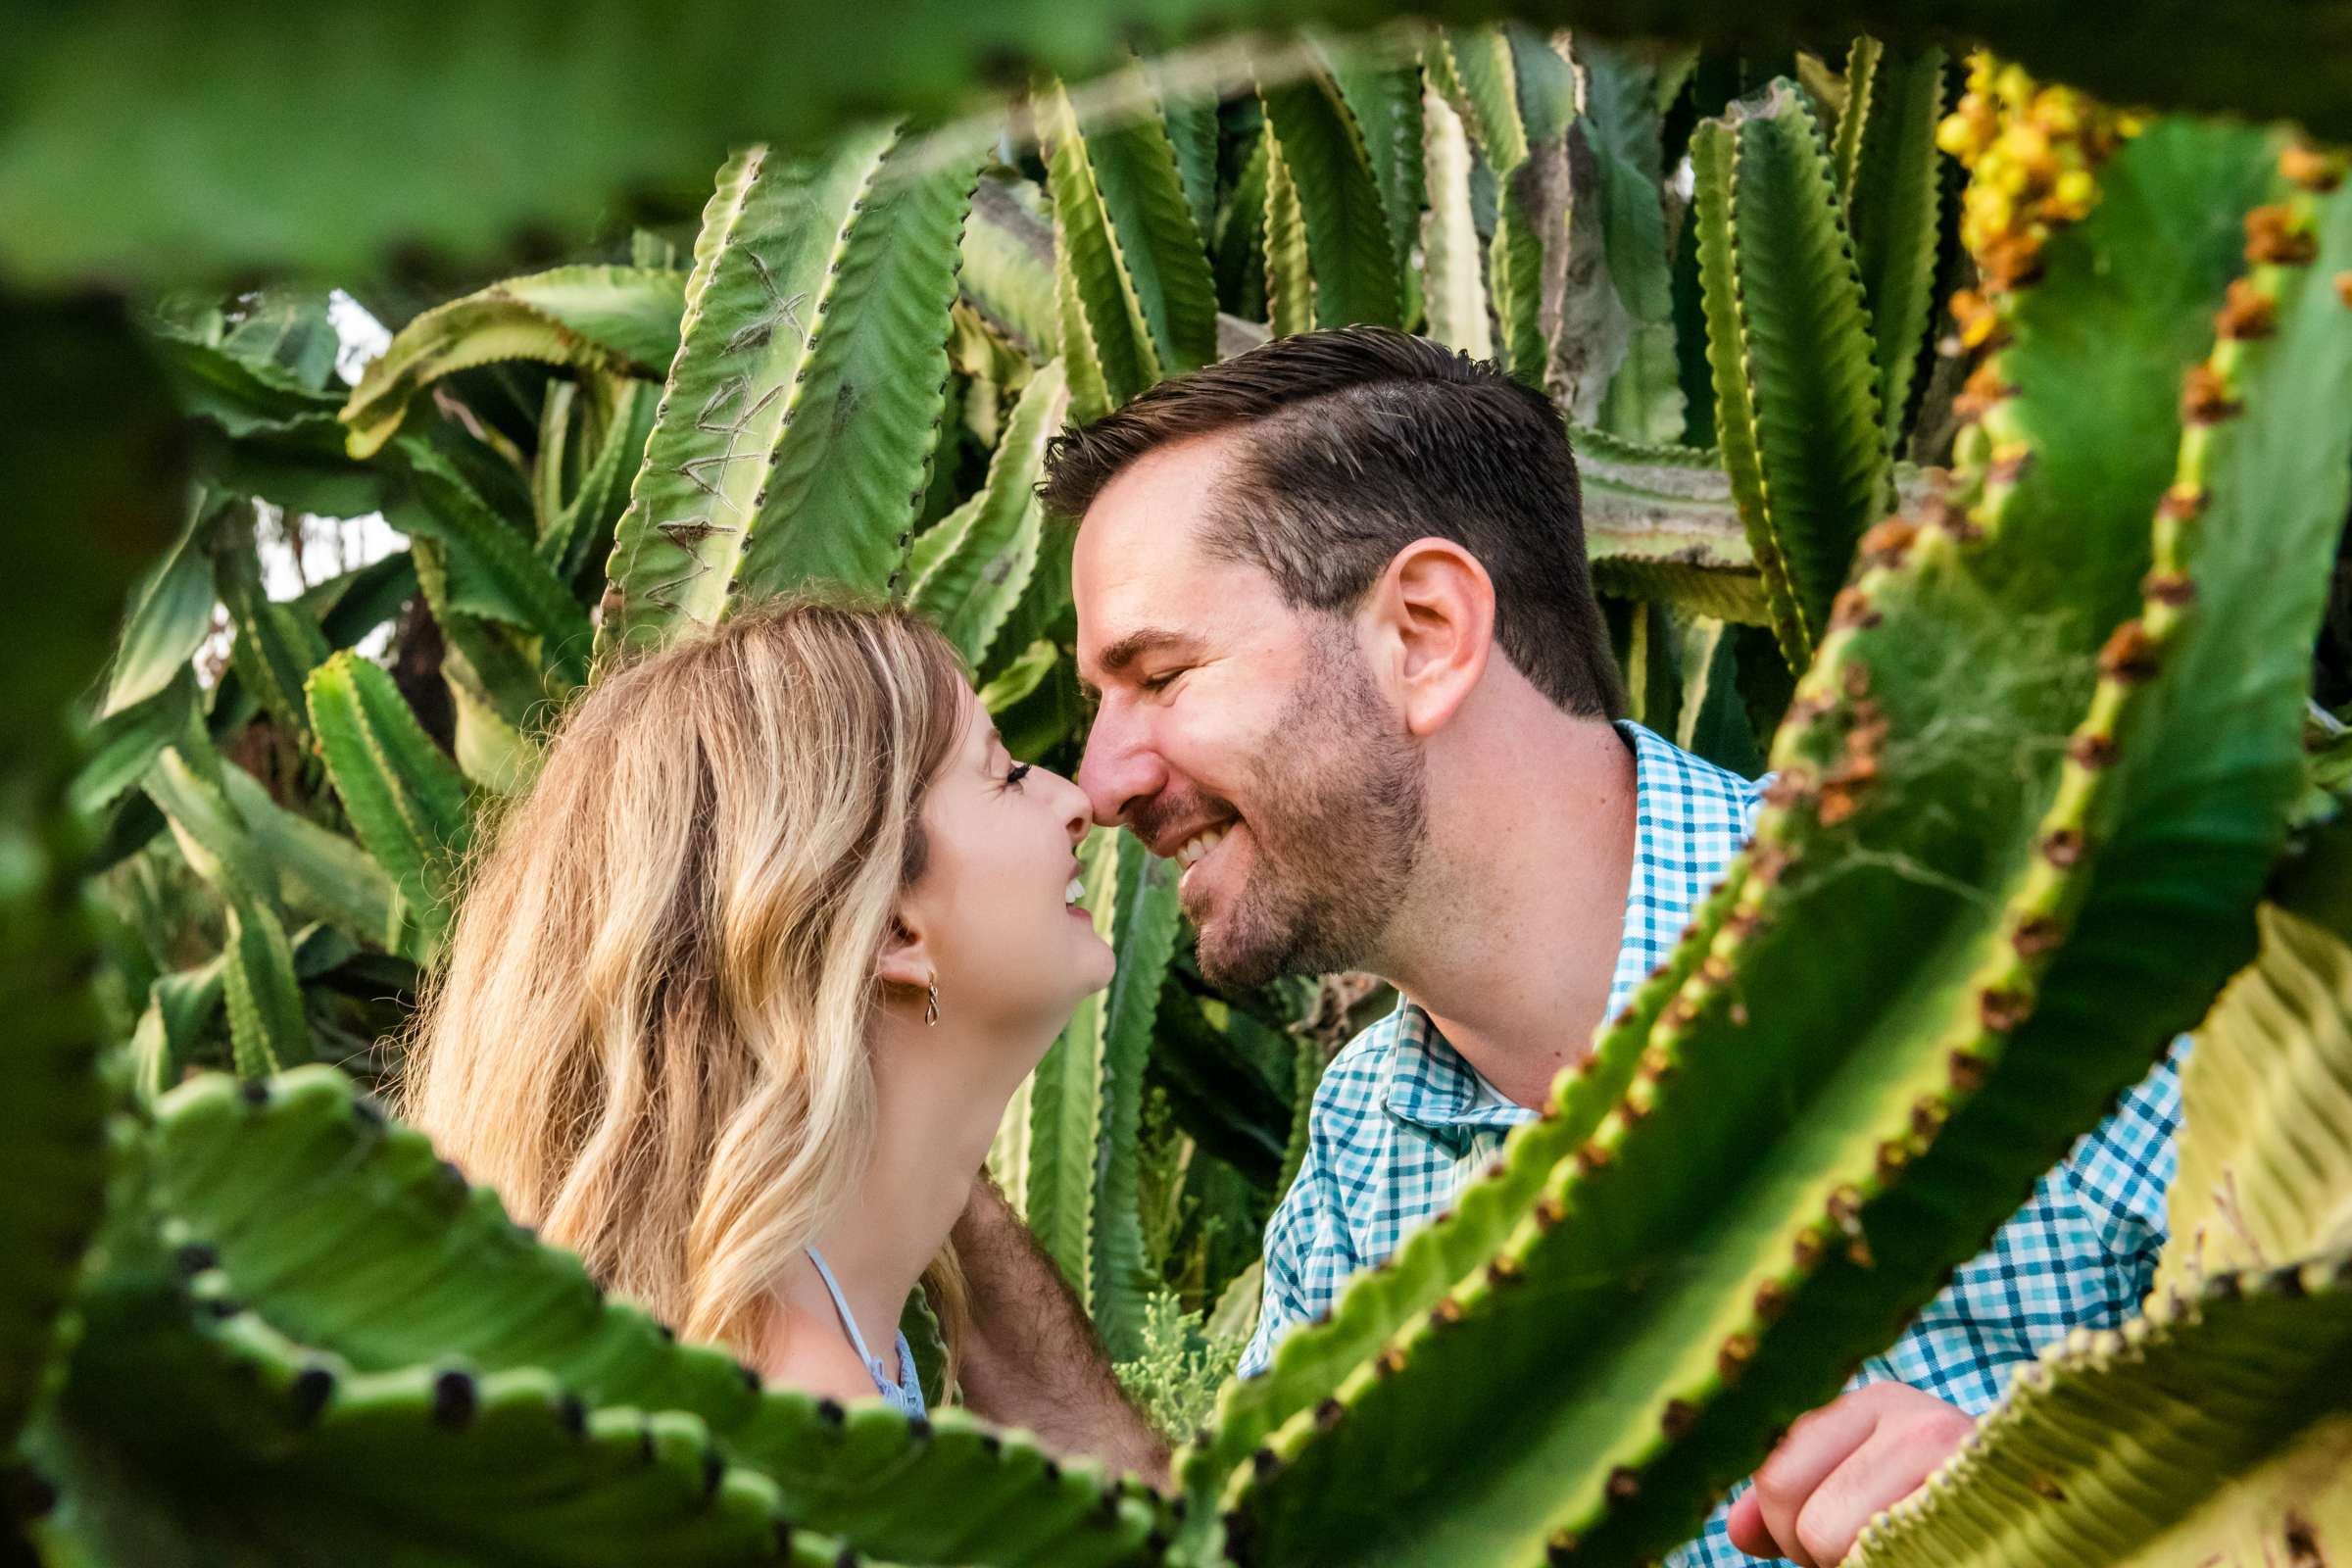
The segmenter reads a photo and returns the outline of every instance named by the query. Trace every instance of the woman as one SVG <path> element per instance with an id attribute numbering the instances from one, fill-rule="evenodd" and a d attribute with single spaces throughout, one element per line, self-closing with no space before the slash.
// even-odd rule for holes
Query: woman
<path id="1" fill-rule="evenodd" d="M 948 1241 L 1007 1102 L 1081 999 L 1111 979 L 1113 956 L 1075 899 L 1087 800 L 1071 782 L 1009 758 L 946 640 L 907 612 L 800 601 L 743 614 L 605 678 L 562 720 L 534 785 L 509 810 L 464 898 L 445 972 L 419 1019 L 401 1110 L 474 1179 L 499 1189 L 514 1215 L 582 1256 L 593 1276 L 691 1338 L 719 1342 L 772 1380 L 834 1397 L 882 1396 L 911 1413 L 922 1403 L 897 1320 L 919 1276 L 942 1310 L 952 1354 L 963 1325 L 959 1284 Z"/>

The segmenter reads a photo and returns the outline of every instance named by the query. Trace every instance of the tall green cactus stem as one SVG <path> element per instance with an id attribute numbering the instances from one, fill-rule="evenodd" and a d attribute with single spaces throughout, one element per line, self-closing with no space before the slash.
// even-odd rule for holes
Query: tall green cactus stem
<path id="1" fill-rule="evenodd" d="M 1421 229 L 1427 336 L 1478 359 L 1492 359 L 1494 351 L 1481 246 L 1472 202 L 1472 156 L 1461 119 L 1433 85 L 1423 97 L 1425 180 L 1428 207 Z"/>
<path id="2" fill-rule="evenodd" d="M 1216 220 L 1220 128 L 1218 96 L 1164 71 L 1152 73 L 1165 130 L 1174 155 L 1199 240 L 1204 245 L 1215 233 Z"/>
<path id="3" fill-rule="evenodd" d="M 1132 833 L 1116 833 L 1112 839 L 1116 869 L 1109 906 L 1097 908 L 1098 927 L 1116 952 L 1117 967 L 1100 1007 L 1100 1058 L 1103 1100 L 1095 1235 L 1090 1262 L 1095 1322 L 1114 1359 L 1139 1353 L 1145 1301 L 1152 1289 L 1142 1229 L 1136 1150 L 1154 1017 L 1181 923 L 1174 863 L 1152 854 Z"/>
<path id="4" fill-rule="evenodd" d="M 718 1349 L 682 1344 L 637 1308 L 607 1301 L 572 1255 L 542 1245 L 510 1219 L 490 1190 L 468 1187 L 418 1133 L 387 1122 L 339 1073 L 314 1066 L 242 1088 L 216 1077 L 191 1081 L 156 1107 L 155 1199 L 174 1246 L 200 1248 L 231 1296 L 278 1332 L 372 1372 L 458 1361 L 486 1373 L 533 1369 L 595 1404 L 684 1411 L 704 1425 L 726 1461 L 764 1473 L 795 1523 L 841 1535 L 863 1550 L 906 1562 L 1103 1564 L 1132 1560 L 1159 1522 L 1156 1506 L 1088 1464 L 1058 1465 L 1031 1444 L 951 1410 L 914 1424 L 873 1401 L 844 1407 L 791 1392 L 761 1392 L 758 1379 Z"/>
<path id="5" fill-rule="evenodd" d="M 1032 183 L 983 173 L 975 190 L 971 215 L 962 237 L 958 282 L 963 297 L 992 328 L 1039 364 L 1059 353 L 1059 332 L 1054 292 L 1054 240 L 1052 214 L 1045 210 Z"/>
<path id="6" fill-rule="evenodd" d="M 913 605 L 943 630 L 972 667 L 978 668 L 1032 577 L 1043 543 L 1044 514 L 1036 489 L 1048 443 L 1062 427 L 1070 407 L 1068 383 L 1061 362 L 1055 359 L 1035 372 L 1010 411 L 982 490 L 916 541 L 911 564 Z"/>
<path id="7" fill-rule="evenodd" d="M 1284 337 L 1315 329 L 1314 284 L 1303 216 L 1294 172 L 1273 137 L 1260 136 L 1264 157 L 1262 255 L 1265 269 L 1264 293 L 1271 335 Z"/>
<path id="8" fill-rule="evenodd" d="M 236 631 L 231 648 L 232 666 L 243 683 L 260 701 L 265 711 L 299 743 L 309 738 L 301 695 L 304 678 L 331 652 L 316 620 L 293 606 L 270 601 L 261 581 L 257 553 L 241 540 L 239 547 L 224 553 L 217 573 L 221 601 Z M 249 530 L 252 516 L 250 506 L 241 506 L 232 513 Z"/>
<path id="9" fill-rule="evenodd" d="M 370 364 L 341 411 L 352 457 L 369 458 L 397 433 L 413 401 L 435 381 L 457 371 L 502 361 L 530 360 L 591 372 L 659 375 L 676 354 L 686 274 L 664 269 L 578 266 L 512 278 L 422 313 L 397 332 L 383 355 Z"/>
<path id="10" fill-rule="evenodd" d="M 292 949 L 276 906 L 275 879 L 256 845 L 252 844 L 220 780 L 227 768 L 208 757 L 213 777 L 202 776 L 176 749 L 166 749 L 145 787 L 169 819 L 184 858 L 220 895 L 226 908 L 227 936 L 221 976 L 233 1059 L 241 1076 L 264 1076 L 309 1057 L 310 1031 L 302 1007 Z"/>
<path id="11" fill-rule="evenodd" d="M 1791 668 L 1802 670 L 1826 632 L 1831 599 L 1846 575 L 1857 540 L 1891 506 L 1891 458 L 1882 419 L 1870 318 L 1821 131 L 1800 90 L 1784 78 L 1693 132 L 1691 155 L 1696 184 L 1693 207 L 1721 450 L 1763 579 L 1777 638 Z"/>
<path id="12" fill-rule="evenodd" d="M 244 834 L 270 873 L 276 901 L 296 920 L 324 920 L 356 942 L 397 948 L 393 883 L 383 869 L 358 843 L 273 802 L 266 786 L 241 767 L 221 766 L 218 780 L 242 824 Z"/>
<path id="13" fill-rule="evenodd" d="M 424 959 L 438 952 L 452 917 L 457 871 L 471 838 L 471 811 L 465 778 L 423 731 L 386 670 L 347 650 L 313 671 L 308 684 L 309 709 L 329 777 L 361 841 L 392 876 L 418 933 L 415 956 Z"/>
<path id="14" fill-rule="evenodd" d="M 514 688 L 518 703 L 544 695 L 543 670 L 559 691 L 580 684 L 587 670 L 592 644 L 588 616 L 568 585 L 514 525 L 499 514 L 452 461 L 420 437 L 398 438 L 411 482 L 388 509 L 388 517 L 412 537 L 440 547 L 418 556 L 420 580 L 435 603 L 436 617 L 479 676 L 496 679 L 502 662 L 518 666 L 499 684 Z M 487 620 L 536 642 L 536 661 L 514 654 L 496 656 L 459 620 Z"/>
<path id="15" fill-rule="evenodd" d="M 608 553 L 612 532 L 627 504 L 629 489 L 651 434 L 660 394 L 659 384 L 633 378 L 613 378 L 611 409 L 600 445 L 568 499 L 544 514 L 534 551 L 566 584 L 580 576 L 596 554 Z"/>
<path id="16" fill-rule="evenodd" d="M 1130 834 L 1098 829 L 1080 849 L 1083 877 L 1098 932 L 1117 953 L 1117 969 L 1108 990 L 1084 1000 L 1035 1074 L 1028 1091 L 1027 1164 L 1015 1183 L 1024 1198 L 1023 1215 L 1083 1300 L 1115 1356 L 1133 1355 L 1147 1285 L 1136 1185 L 1135 1148 L 1152 1022 L 1179 925 L 1174 872 Z"/>
<path id="17" fill-rule="evenodd" d="M 1060 340 L 1071 368 L 1073 415 L 1080 419 L 1098 417 L 1162 377 L 1206 364 L 1216 356 L 1216 303 L 1213 278 L 1165 126 L 1156 114 L 1118 123 L 1083 125 L 1065 87 L 1053 82 L 1036 96 L 1054 213 L 1055 279 Z"/>
<path id="18" fill-rule="evenodd" d="M 2112 551 L 2087 583 L 2041 571 L 2058 509 L 2019 508 L 1995 529 L 1904 526 L 1875 542 L 1774 747 L 1779 779 L 1740 871 L 1734 913 L 1685 945 L 1704 955 L 1649 1031 L 1634 1081 L 1494 1256 L 1313 1409 L 1291 1417 L 1222 1491 L 1239 1548 L 1259 1560 L 1532 1562 L 1647 1557 L 1688 1536 L 1716 1493 L 1760 1457 L 1773 1431 L 1831 1395 L 1858 1355 L 1880 1347 L 2146 1062 L 2152 1045 L 2192 1018 L 2233 961 L 2292 794 L 2303 656 L 2352 461 L 2339 392 L 2352 319 L 2316 313 L 2337 255 L 2352 261 L 2352 205 L 2332 204 L 2296 293 L 2305 341 L 2287 335 L 2229 437 L 2244 523 L 2197 559 L 2198 614 L 2158 628 L 2147 658 L 2090 657 L 2129 607 L 2147 553 L 2116 542 L 2133 512 L 2144 541 L 2164 472 L 2134 495 L 2077 494 L 2063 526 L 2108 533 Z M 2157 205 L 2111 199 L 2054 240 L 2014 325 L 2050 366 L 2103 354 L 2177 293 L 2211 304 L 2235 262 L 2230 228 L 2152 262 L 2136 223 Z M 2166 195 L 2165 211 L 2264 184 L 2273 145 L 2257 132 L 2167 124 L 2117 159 L 2111 185 Z M 1916 961 L 1868 974 L 1821 964 L 1823 952 L 1866 950 L 1897 930 Z M 1983 680 L 2016 652 L 2020 631 L 2050 644 L 2030 684 Z M 2021 428 L 2074 389 L 2059 376 L 2011 410 Z M 2066 334 L 2038 329 L 2045 295 Z"/>
<path id="19" fill-rule="evenodd" d="M 1313 284 L 1313 322 L 1318 329 L 1357 323 L 1396 326 L 1402 324 L 1398 275 L 1391 243 L 1392 221 L 1364 133 L 1338 81 L 1318 69 L 1294 81 L 1261 80 L 1258 91 L 1268 133 L 1297 199 Z"/>
<path id="20" fill-rule="evenodd" d="M 1947 54 L 1938 47 L 1892 53 L 1873 38 L 1854 40 L 1845 72 L 1847 98 L 1833 146 L 1833 166 L 1871 319 L 1883 435 L 1890 451 L 1900 441 L 1922 347 L 1929 328 L 1942 217 L 1942 161 L 1937 155 L 1936 130 L 1944 112 Z"/>
<path id="21" fill-rule="evenodd" d="M 1391 62 L 1377 50 L 1329 41 L 1321 50 L 1342 100 L 1356 122 L 1389 226 L 1393 269 L 1401 279 L 1412 267 L 1412 247 L 1425 207 L 1423 79 L 1418 61 Z"/>
<path id="22" fill-rule="evenodd" d="M 1425 63 L 1433 86 L 1449 100 L 1480 148 L 1490 169 L 1498 179 L 1506 177 L 1529 156 L 1529 135 L 1521 114 L 1515 63 L 1510 42 L 1496 26 L 1449 29 L 1433 43 Z"/>
<path id="23" fill-rule="evenodd" d="M 1172 375 L 1207 364 L 1216 357 L 1216 299 L 1203 239 L 1192 217 L 1191 200 L 1175 146 L 1162 114 L 1144 113 L 1128 124 L 1106 123 L 1089 129 L 1084 147 L 1093 181 L 1080 195 L 1094 197 L 1125 270 L 1124 278 L 1160 373 Z M 1137 102 L 1156 108 L 1158 101 L 1147 77 L 1138 69 L 1115 78 L 1134 92 Z M 1066 121 L 1057 129 L 1066 136 L 1074 127 Z"/>
<path id="24" fill-rule="evenodd" d="M 947 371 L 946 343 L 960 235 L 976 172 L 952 158 L 937 160 L 886 127 L 851 131 L 818 161 L 802 164 L 760 147 L 729 160 L 707 209 L 686 292 L 680 342 L 612 553 L 598 652 L 654 647 L 690 623 L 713 624 L 732 605 L 821 579 L 878 592 L 898 571 L 936 440 Z"/>
<path id="25" fill-rule="evenodd" d="M 77 749 L 67 710 L 99 667 L 124 595 L 141 564 L 165 549 L 187 511 L 184 489 L 165 462 L 176 415 L 161 371 L 118 306 L 89 302 L 46 306 L 0 298 L 0 360 L 42 368 L 40 375 L 12 377 L 0 391 L 0 479 L 22 510 L 19 567 L 0 577 L 0 609 L 21 641 L 0 698 L 0 1002 L 10 1025 L 0 1055 L 0 1246 L 10 1260 L 0 1282 L 0 1464 L 13 1459 L 20 1431 L 50 1379 L 55 1348 L 74 1334 L 70 1302 L 100 1210 L 107 1165 L 106 1096 L 97 1070 L 101 1022 L 88 984 L 93 946 L 80 892 L 87 826 L 66 804 Z"/>
<path id="26" fill-rule="evenodd" d="M 1596 422 L 1639 441 L 1674 441 L 1684 433 L 1685 401 L 1679 381 L 1672 289 L 1672 248 L 1667 225 L 1658 66 L 1645 52 L 1580 39 L 1573 54 L 1582 74 L 1584 110 L 1579 129 L 1592 148 L 1597 199 L 1582 232 L 1599 234 L 1607 259 L 1606 286 L 1628 322 L 1629 339 L 1623 359 L 1607 375 Z"/>

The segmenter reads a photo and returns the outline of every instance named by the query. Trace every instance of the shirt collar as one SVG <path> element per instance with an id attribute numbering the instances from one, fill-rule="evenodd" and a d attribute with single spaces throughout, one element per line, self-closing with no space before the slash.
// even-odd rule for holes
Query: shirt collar
<path id="1" fill-rule="evenodd" d="M 1613 1018 L 1664 956 L 1701 896 L 1719 880 L 1744 834 L 1746 811 L 1736 833 L 1702 831 L 1709 801 L 1720 817 L 1727 784 L 1752 808 L 1754 786 L 1682 750 L 1639 724 L 1621 719 L 1614 725 L 1634 754 L 1637 770 L 1637 832 L 1624 919 L 1606 1014 Z M 1392 1117 L 1434 1131 L 1510 1126 L 1535 1119 L 1538 1112 L 1510 1102 L 1481 1104 L 1476 1070 L 1446 1041 L 1429 1013 L 1402 997 L 1391 1018 L 1396 1030 L 1381 1102 Z M 1691 787 L 1703 775 L 1715 775 L 1708 787 Z M 1661 917 L 1673 919 L 1660 938 Z"/>

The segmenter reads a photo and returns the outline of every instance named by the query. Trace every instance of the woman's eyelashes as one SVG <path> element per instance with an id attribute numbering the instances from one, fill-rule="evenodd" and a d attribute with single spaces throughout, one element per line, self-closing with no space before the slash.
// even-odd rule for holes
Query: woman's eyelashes
<path id="1" fill-rule="evenodd" d="M 1021 788 L 1023 779 L 1031 772 L 1033 764 L 1023 763 L 1015 763 L 1010 766 L 1004 778 L 1003 787 L 1017 790 Z"/>

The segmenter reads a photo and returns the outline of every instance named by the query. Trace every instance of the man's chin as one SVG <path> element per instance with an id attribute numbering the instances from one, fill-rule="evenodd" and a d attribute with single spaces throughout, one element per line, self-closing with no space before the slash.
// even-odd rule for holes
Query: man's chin
<path id="1" fill-rule="evenodd" d="M 1285 967 L 1278 961 L 1271 961 L 1257 954 L 1245 954 L 1232 960 L 1222 959 L 1203 948 L 1197 956 L 1202 978 L 1218 991 L 1236 995 L 1255 990 L 1283 973 Z"/>
<path id="2" fill-rule="evenodd" d="M 1245 920 L 1236 912 L 1229 911 L 1223 919 L 1195 920 L 1200 934 L 1195 956 L 1204 979 L 1222 991 L 1233 993 L 1250 991 L 1290 971 L 1296 944 L 1287 933 L 1275 933 L 1262 928 L 1245 929 Z"/>

